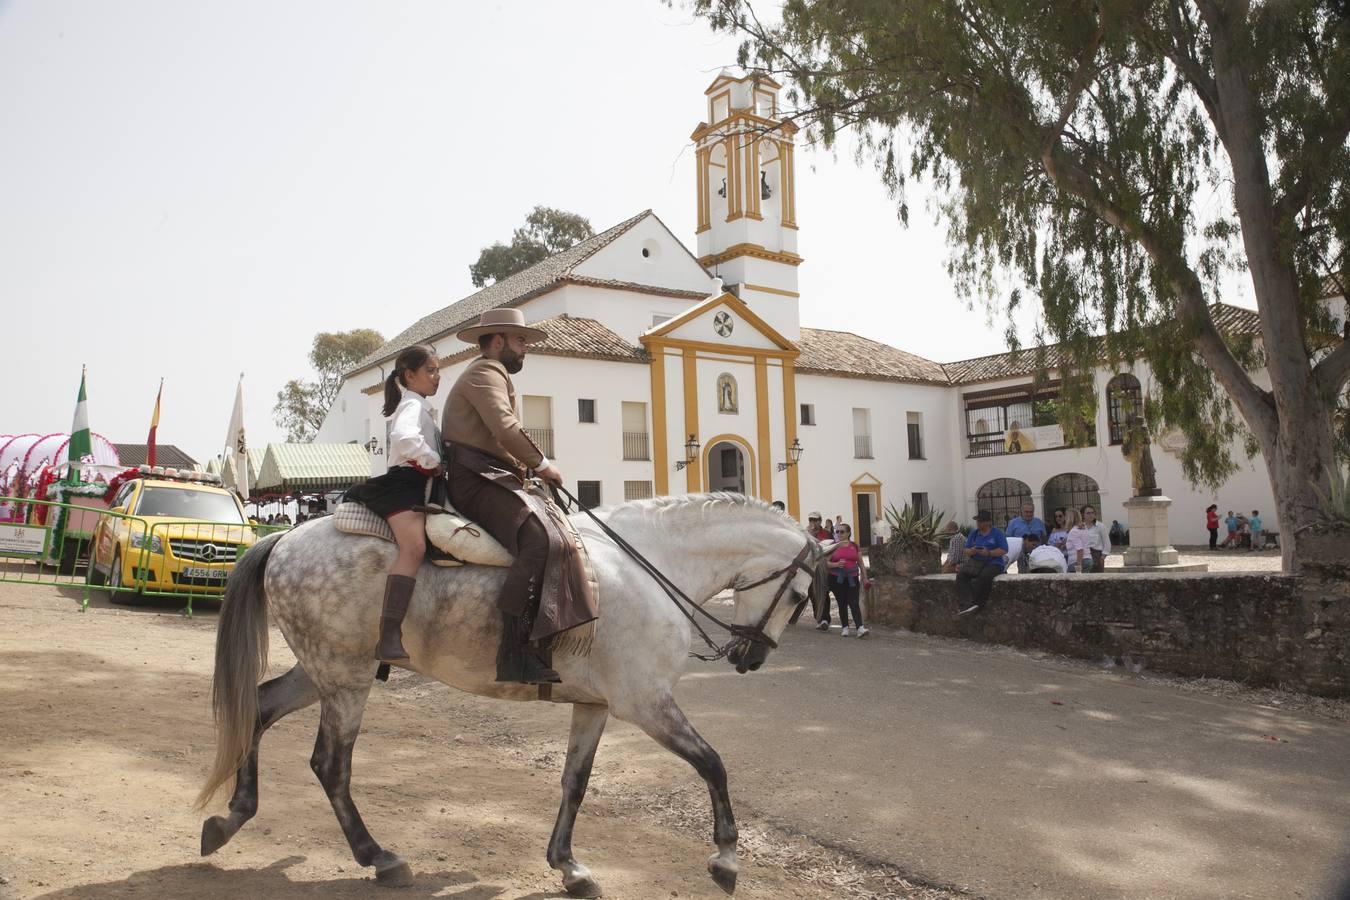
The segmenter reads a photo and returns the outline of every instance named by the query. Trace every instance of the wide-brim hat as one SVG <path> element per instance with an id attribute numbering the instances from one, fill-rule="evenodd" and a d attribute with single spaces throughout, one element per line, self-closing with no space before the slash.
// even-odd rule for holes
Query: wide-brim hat
<path id="1" fill-rule="evenodd" d="M 527 342 L 535 343 L 546 340 L 549 336 L 546 331 L 526 325 L 522 311 L 516 308 L 499 308 L 486 311 L 481 316 L 478 324 L 457 332 L 457 338 L 468 343 L 477 343 L 480 336 L 487 334 L 504 333 L 517 333 L 523 335 Z"/>

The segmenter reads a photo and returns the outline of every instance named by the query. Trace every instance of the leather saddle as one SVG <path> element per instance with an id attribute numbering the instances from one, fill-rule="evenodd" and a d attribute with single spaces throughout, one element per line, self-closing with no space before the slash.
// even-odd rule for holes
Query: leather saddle
<path id="1" fill-rule="evenodd" d="M 454 567 L 468 564 L 509 567 L 513 560 L 511 554 L 489 534 L 448 505 L 441 503 L 444 512 L 426 515 L 426 533 L 428 546 L 427 561 L 439 566 Z M 348 534 L 369 536 L 395 543 L 393 531 L 385 520 L 361 503 L 349 501 L 338 505 L 332 516 L 333 523 L 338 530 Z"/>

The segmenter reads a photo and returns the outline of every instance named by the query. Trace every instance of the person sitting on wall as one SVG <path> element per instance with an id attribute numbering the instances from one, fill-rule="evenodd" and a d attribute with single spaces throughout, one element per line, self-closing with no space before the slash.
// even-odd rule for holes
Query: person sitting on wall
<path id="1" fill-rule="evenodd" d="M 1008 548 L 1008 542 L 1003 531 L 993 526 L 993 518 L 988 510 L 980 510 L 975 517 L 977 527 L 965 540 L 966 557 L 957 571 L 956 582 L 959 616 L 982 610 L 988 601 L 994 578 L 1004 573 Z"/>
<path id="2" fill-rule="evenodd" d="M 1005 531 L 1006 538 L 1023 537 L 1029 534 L 1036 534 L 1039 542 L 1045 542 L 1047 538 L 1047 530 L 1044 522 L 1034 514 L 1035 508 L 1033 502 L 1027 501 L 1022 504 L 1021 515 L 1010 520 Z M 1027 545 L 1023 544 L 1022 553 L 1018 560 L 1018 573 L 1027 571 L 1026 559 Z"/>
<path id="3" fill-rule="evenodd" d="M 1029 573 L 1054 573 L 1065 574 L 1067 569 L 1066 559 L 1062 551 L 1050 544 L 1041 544 L 1036 533 L 1029 533 L 1023 540 L 1024 555 Z"/>
<path id="4" fill-rule="evenodd" d="M 942 574 L 955 574 L 965 557 L 965 547 L 966 535 L 962 534 L 955 520 L 946 522 L 942 534 L 948 536 L 948 544 L 946 556 L 941 569 Z"/>

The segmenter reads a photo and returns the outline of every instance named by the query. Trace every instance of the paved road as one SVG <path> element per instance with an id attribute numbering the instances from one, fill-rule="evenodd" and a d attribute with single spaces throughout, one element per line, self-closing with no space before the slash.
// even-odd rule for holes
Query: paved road
<path id="1" fill-rule="evenodd" d="M 903 632 L 876 632 L 863 641 L 815 631 L 804 624 L 792 629 L 767 668 L 747 677 L 707 666 L 682 682 L 681 704 L 730 765 L 733 788 L 742 808 L 823 841 L 840 843 L 932 879 L 996 897 L 1240 897 L 1317 896 L 1329 869 L 1350 844 L 1350 723 L 1181 690 L 1168 680 L 1113 674 L 1077 664 Z"/>

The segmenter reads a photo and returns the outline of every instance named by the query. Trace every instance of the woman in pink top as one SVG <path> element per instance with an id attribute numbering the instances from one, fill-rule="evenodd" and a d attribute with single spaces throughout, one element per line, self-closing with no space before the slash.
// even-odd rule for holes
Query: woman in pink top
<path id="1" fill-rule="evenodd" d="M 838 605 L 842 625 L 841 636 L 850 636 L 849 615 L 851 610 L 859 639 L 866 636 L 870 632 L 863 623 L 859 599 L 862 579 L 862 566 L 860 548 L 851 539 L 851 528 L 846 524 L 838 524 L 835 530 L 835 538 L 838 543 L 827 565 L 829 593 L 833 594 Z M 828 629 L 828 619 L 823 619 L 824 624 Z"/>

